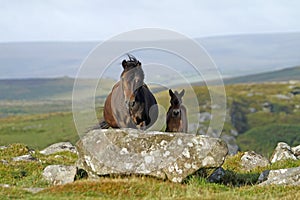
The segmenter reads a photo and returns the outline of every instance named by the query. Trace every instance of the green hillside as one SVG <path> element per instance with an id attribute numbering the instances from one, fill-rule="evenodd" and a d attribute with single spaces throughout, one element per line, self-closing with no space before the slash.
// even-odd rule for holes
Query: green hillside
<path id="1" fill-rule="evenodd" d="M 45 148 L 51 144 L 61 141 L 69 141 L 74 144 L 79 138 L 74 125 L 72 113 L 50 113 L 48 114 L 26 115 L 12 117 L 0 118 L 0 145 L 7 145 L 13 143 L 23 143 L 39 149 Z"/>
<path id="2" fill-rule="evenodd" d="M 247 83 L 251 83 L 258 82 L 256 83 L 263 82 L 280 81 L 299 80 L 300 80 L 300 66 L 298 66 L 296 67 L 286 68 L 281 70 L 270 72 L 256 74 L 238 77 L 234 78 L 226 79 L 224 81 L 225 84 Z"/>
<path id="3" fill-rule="evenodd" d="M 16 80 L 0 80 L 0 145 L 5 145 L 14 142 L 21 142 L 36 147 L 41 148 L 46 146 L 50 143 L 58 142 L 64 140 L 76 141 L 78 135 L 75 129 L 71 111 L 71 98 L 74 79 L 68 78 L 59 78 L 57 79 L 38 79 Z M 230 135 L 233 130 L 238 131 L 237 142 L 242 151 L 247 150 L 253 150 L 266 156 L 270 155 L 273 149 L 279 141 L 285 141 L 294 146 L 299 144 L 300 128 L 299 124 L 300 118 L 300 94 L 292 94 L 294 90 L 299 92 L 300 85 L 300 81 L 296 82 L 273 82 L 238 84 L 229 84 L 225 86 L 227 98 L 227 117 L 222 134 Z M 199 102 L 199 108 L 201 112 L 211 112 L 211 107 L 210 96 L 205 86 L 193 86 Z M 300 70 L 300 66 L 275 72 L 257 75 L 261 81 L 263 77 L 269 77 L 268 80 L 283 79 L 291 75 L 291 79 L 295 79 Z M 98 107 L 97 112 L 99 118 L 101 118 L 100 105 L 102 100 L 106 97 L 105 92 L 108 93 L 115 81 L 108 79 L 100 83 L 102 96 L 97 96 L 96 103 Z M 161 92 L 159 87 L 154 90 L 159 103 L 166 108 L 169 106 L 169 97 L 166 89 Z M 85 96 L 86 89 L 90 88 L 93 81 L 87 79 L 82 81 L 82 96 Z M 193 98 L 188 92 L 184 97 L 184 102 L 188 102 L 189 98 Z M 208 127 L 209 123 L 205 122 L 201 124 L 204 130 Z M 251 80 L 245 78 L 244 81 Z M 266 109 L 265 105 L 269 105 Z"/>
<path id="4" fill-rule="evenodd" d="M 285 142 L 292 146 L 296 146 L 300 144 L 300 125 L 290 124 L 268 124 L 270 125 L 256 127 L 246 132 L 238 137 L 238 143 L 240 147 L 244 151 L 250 151 L 254 149 L 259 152 L 269 157 L 271 156 L 271 152 L 275 149 L 277 142 Z"/>

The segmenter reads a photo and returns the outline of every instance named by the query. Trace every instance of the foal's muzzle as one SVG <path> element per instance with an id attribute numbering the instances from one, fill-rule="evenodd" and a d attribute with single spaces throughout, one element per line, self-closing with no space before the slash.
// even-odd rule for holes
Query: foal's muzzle
<path id="1" fill-rule="evenodd" d="M 180 114 L 180 110 L 178 109 L 174 109 L 173 112 L 173 116 L 178 116 Z"/>

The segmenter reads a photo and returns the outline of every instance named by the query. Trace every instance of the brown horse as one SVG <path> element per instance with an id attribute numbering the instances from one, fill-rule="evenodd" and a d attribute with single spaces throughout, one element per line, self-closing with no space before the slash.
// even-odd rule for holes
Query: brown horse
<path id="1" fill-rule="evenodd" d="M 187 132 L 188 130 L 188 126 L 187 113 L 186 109 L 184 105 L 182 105 L 182 98 L 185 92 L 184 88 L 179 94 L 176 90 L 173 94 L 173 92 L 170 88 L 169 90 L 169 94 L 171 98 L 172 99 L 170 101 L 171 105 L 168 110 L 166 118 L 166 123 L 167 127 L 166 128 L 166 132 Z"/>
<path id="2" fill-rule="evenodd" d="M 129 60 L 122 60 L 123 71 L 121 75 L 121 80 L 114 85 L 112 90 L 105 101 L 103 114 L 104 118 L 104 122 L 99 123 L 101 128 L 106 128 L 110 127 L 115 128 L 133 128 L 146 129 L 153 125 L 157 119 L 158 115 L 158 110 L 157 103 L 155 98 L 147 86 L 144 82 L 144 73 L 140 62 L 133 56 L 128 54 Z"/>

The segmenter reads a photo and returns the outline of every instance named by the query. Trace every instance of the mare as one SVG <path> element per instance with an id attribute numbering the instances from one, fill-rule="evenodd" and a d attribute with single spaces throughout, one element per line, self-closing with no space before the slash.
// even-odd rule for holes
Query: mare
<path id="1" fill-rule="evenodd" d="M 166 123 L 167 127 L 166 128 L 166 132 L 183 132 L 187 133 L 188 129 L 187 111 L 186 110 L 185 106 L 182 103 L 182 98 L 185 92 L 184 88 L 179 94 L 177 91 L 173 92 L 170 88 L 169 90 L 169 94 L 171 98 L 170 100 L 171 106 L 170 106 L 166 115 Z"/>
<path id="2" fill-rule="evenodd" d="M 158 115 L 158 111 L 157 102 L 154 96 L 148 87 L 144 82 L 144 73 L 142 67 L 141 62 L 137 60 L 133 55 L 127 54 L 129 60 L 123 60 L 122 63 L 123 71 L 121 75 L 120 79 L 113 87 L 105 102 L 103 111 L 104 121 L 100 123 L 100 128 L 106 128 L 110 127 L 115 128 L 136 128 L 144 130 L 148 128 L 154 124 L 157 119 Z"/>

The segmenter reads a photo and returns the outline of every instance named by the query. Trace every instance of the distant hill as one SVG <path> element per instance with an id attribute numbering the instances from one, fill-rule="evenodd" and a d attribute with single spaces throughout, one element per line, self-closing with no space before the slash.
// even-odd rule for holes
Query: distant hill
<path id="1" fill-rule="evenodd" d="M 66 100 L 71 100 L 74 82 L 75 78 L 64 77 L 59 78 L 54 78 L 20 79 L 6 79 L 0 80 L 0 100 Z M 280 70 L 264 73 L 250 75 L 233 78 L 224 79 L 224 84 L 251 83 L 251 82 L 255 83 L 277 81 L 300 80 L 300 66 L 296 67 L 288 68 Z M 117 81 L 110 79 L 105 79 L 101 84 L 101 95 L 107 96 L 103 93 L 108 93 L 113 85 Z M 82 83 L 82 88 L 79 88 L 84 92 L 87 88 L 94 87 L 94 79 L 81 79 Z M 153 92 L 158 92 L 162 90 L 162 88 L 152 88 Z M 192 85 L 204 85 L 201 83 L 196 83 Z"/>
<path id="2" fill-rule="evenodd" d="M 59 78 L 43 78 L 21 79 L 6 79 L 0 80 L 0 100 L 25 100 L 29 101 L 36 100 L 71 100 L 72 96 L 73 87 L 75 79 L 67 77 L 63 77 Z M 83 94 L 86 90 L 92 88 L 90 87 L 95 87 L 94 82 L 96 80 L 90 79 L 80 79 L 81 83 L 81 90 Z M 101 89 L 107 92 L 111 89 L 111 86 L 116 82 L 111 79 L 101 79 Z"/>
<path id="3" fill-rule="evenodd" d="M 222 75 L 226 77 L 239 76 L 270 71 L 279 66 L 296 66 L 300 64 L 300 59 L 299 55 L 300 49 L 300 32 L 294 33 L 282 33 L 250 34 L 230 35 L 196 38 L 195 39 L 207 52 L 216 64 Z M 64 76 L 75 77 L 80 67 L 84 60 L 89 54 L 101 41 L 94 41 L 86 42 L 82 41 L 74 42 L 58 42 L 18 42 L 0 43 L 0 79 L 25 78 L 31 78 L 40 77 L 44 78 Z M 132 52 L 143 64 L 152 63 L 157 63 L 169 66 L 181 74 L 190 75 L 195 73 L 193 68 L 181 58 L 172 54 L 157 50 L 150 51 L 149 48 L 142 49 Z M 119 66 L 112 66 L 113 69 L 109 71 L 106 75 L 111 78 L 118 78 L 121 72 L 120 60 L 117 60 L 115 64 Z M 91 78 L 96 78 L 100 75 L 93 70 L 90 70 L 86 77 Z M 172 46 L 175 44 L 180 45 L 179 41 L 167 40 L 165 44 Z M 167 79 L 170 71 L 160 71 L 159 75 Z M 110 56 L 111 51 L 109 49 L 99 57 L 99 63 L 102 57 Z M 112 45 L 127 46 L 127 43 L 119 42 Z M 195 59 L 202 59 L 201 55 L 196 55 Z M 97 66 L 94 67 L 98 70 Z"/>
<path id="4" fill-rule="evenodd" d="M 67 92 L 72 91 L 73 85 L 74 80 L 70 78 L 54 78 L 52 79 L 14 79 L 0 80 L 0 99 L 3 100 L 35 100 L 33 99 L 40 100 L 50 98 L 57 95 L 62 94 L 69 93 Z"/>
<path id="5" fill-rule="evenodd" d="M 296 66 L 298 67 L 285 68 L 285 69 L 269 72 L 256 74 L 244 76 L 242 76 L 234 78 L 224 79 L 224 83 L 227 84 L 247 83 L 252 83 L 250 82 L 256 83 L 265 82 L 280 81 L 299 80 L 300 80 L 300 66 Z"/>

